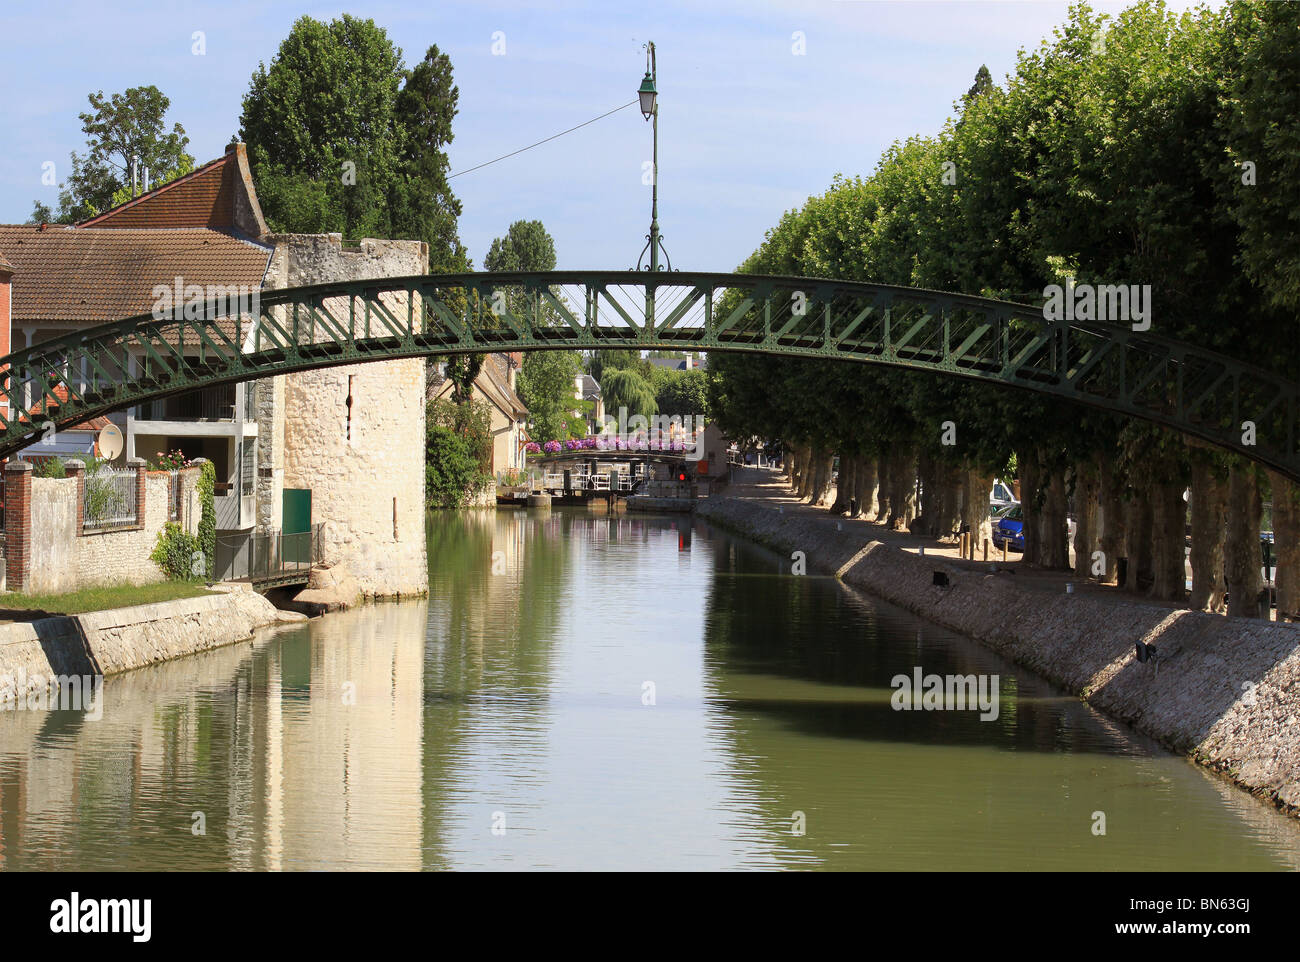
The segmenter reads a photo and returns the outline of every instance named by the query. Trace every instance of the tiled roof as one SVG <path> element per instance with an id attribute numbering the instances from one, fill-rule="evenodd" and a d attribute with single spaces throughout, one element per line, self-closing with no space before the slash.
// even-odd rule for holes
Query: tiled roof
<path id="1" fill-rule="evenodd" d="M 528 413 L 526 407 L 515 392 L 508 387 L 508 362 L 506 354 L 488 354 L 474 384 L 474 392 L 482 396 L 504 413 L 516 420 L 524 419 Z M 427 372 L 427 395 L 430 399 L 449 395 L 452 389 L 451 380 L 431 367 Z"/>
<path id="2" fill-rule="evenodd" d="M 501 354 L 489 354 L 485 359 L 481 373 L 487 375 L 486 380 L 481 374 L 475 385 L 481 390 L 485 387 L 482 382 L 487 380 L 493 390 L 485 393 L 496 394 L 492 399 L 500 409 L 512 415 L 517 421 L 527 416 L 527 409 L 519 397 L 509 386 L 509 362 L 506 356 Z"/>
<path id="3" fill-rule="evenodd" d="M 14 266 L 7 261 L 2 253 L 0 253 L 0 272 L 11 273 L 14 271 Z"/>
<path id="4" fill-rule="evenodd" d="M 267 231 L 253 187 L 243 144 L 231 144 L 225 155 L 204 165 L 189 173 L 79 224 L 83 227 L 122 229 L 141 228 L 207 228 L 261 238 Z"/>
<path id="5" fill-rule="evenodd" d="M 53 398 L 46 398 L 36 401 L 31 408 L 31 416 L 35 417 L 46 413 L 48 408 L 56 410 L 67 400 L 68 392 L 65 386 L 59 385 L 54 388 Z M 97 432 L 112 422 L 105 416 L 97 416 L 88 420 L 60 429 L 64 431 L 92 431 Z M 18 420 L 23 421 L 28 420 L 27 414 L 19 411 Z"/>
<path id="6" fill-rule="evenodd" d="M 245 285 L 259 291 L 272 248 L 210 229 L 111 229 L 25 225 L 0 225 L 0 247 L 14 264 L 12 321 L 70 321 L 85 324 L 97 324 L 150 312 L 153 306 L 152 288 L 161 284 L 172 287 L 178 275 L 186 285 Z"/>

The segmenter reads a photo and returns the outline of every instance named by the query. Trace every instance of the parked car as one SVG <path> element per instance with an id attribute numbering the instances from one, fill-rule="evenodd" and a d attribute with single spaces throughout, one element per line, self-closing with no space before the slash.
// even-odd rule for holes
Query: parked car
<path id="1" fill-rule="evenodd" d="M 1018 503 L 1010 487 L 1000 480 L 995 480 L 990 493 L 990 514 L 994 514 L 1012 504 Z"/>
<path id="2" fill-rule="evenodd" d="M 991 520 L 991 535 L 994 546 L 998 548 L 1006 547 L 1009 551 L 1023 552 L 1024 546 L 1023 524 L 1021 506 L 1018 501 L 1005 506 L 995 513 Z"/>
<path id="3" fill-rule="evenodd" d="M 995 547 L 1000 548 L 1005 544 L 1009 551 L 1024 552 L 1023 517 L 1021 503 L 1013 502 L 993 514 L 991 518 L 991 539 Z M 1069 544 L 1073 544 L 1076 528 L 1076 521 L 1072 518 L 1067 518 L 1067 535 Z"/>

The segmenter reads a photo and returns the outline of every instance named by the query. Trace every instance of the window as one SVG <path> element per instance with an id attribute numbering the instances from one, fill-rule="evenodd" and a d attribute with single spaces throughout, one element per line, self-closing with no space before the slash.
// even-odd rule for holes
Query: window
<path id="1" fill-rule="evenodd" d="M 241 439 L 237 445 L 237 454 L 241 493 L 245 496 L 252 496 L 255 491 L 255 464 L 256 456 L 255 443 Z"/>

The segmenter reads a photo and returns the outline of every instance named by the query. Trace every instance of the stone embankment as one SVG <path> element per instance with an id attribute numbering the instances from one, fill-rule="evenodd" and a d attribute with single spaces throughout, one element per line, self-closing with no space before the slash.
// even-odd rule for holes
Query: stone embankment
<path id="1" fill-rule="evenodd" d="M 1010 575 L 985 573 L 906 551 L 872 538 L 877 526 L 858 522 L 840 522 L 826 513 L 763 500 L 715 497 L 699 504 L 698 516 L 786 555 L 802 550 L 809 571 L 824 572 L 988 646 L 1086 700 L 1090 705 L 1212 768 L 1292 815 L 1300 815 L 1300 625 L 1236 618 L 1146 604 L 1130 597 L 1029 590 Z M 1155 646 L 1155 657 L 1142 663 L 1135 655 L 1137 641 Z M 946 575 L 947 586 L 935 585 L 937 570 Z"/>
<path id="2" fill-rule="evenodd" d="M 269 601 L 244 585 L 220 586 L 213 595 L 96 612 L 0 625 L 0 702 L 33 692 L 54 676 L 111 675 L 252 638 L 254 631 L 282 621 L 306 619 L 304 615 L 278 611 Z M 25 691 L 17 691 L 21 678 Z"/>

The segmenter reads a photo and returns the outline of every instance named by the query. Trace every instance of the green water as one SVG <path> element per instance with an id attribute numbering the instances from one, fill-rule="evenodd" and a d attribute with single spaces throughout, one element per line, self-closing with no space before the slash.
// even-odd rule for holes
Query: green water
<path id="1" fill-rule="evenodd" d="M 1295 869 L 1300 866 L 1300 825 L 977 646 L 824 578 L 790 576 L 788 562 L 697 522 L 672 517 L 610 516 L 577 510 L 436 516 L 429 526 L 431 600 L 367 607 L 107 681 L 102 720 L 71 712 L 0 712 L 0 867 L 11 870 L 90 869 L 798 868 L 829 869 Z M 895 711 L 890 680 L 917 667 L 925 673 L 999 675 L 998 718 L 982 722 L 978 710 Z"/>

